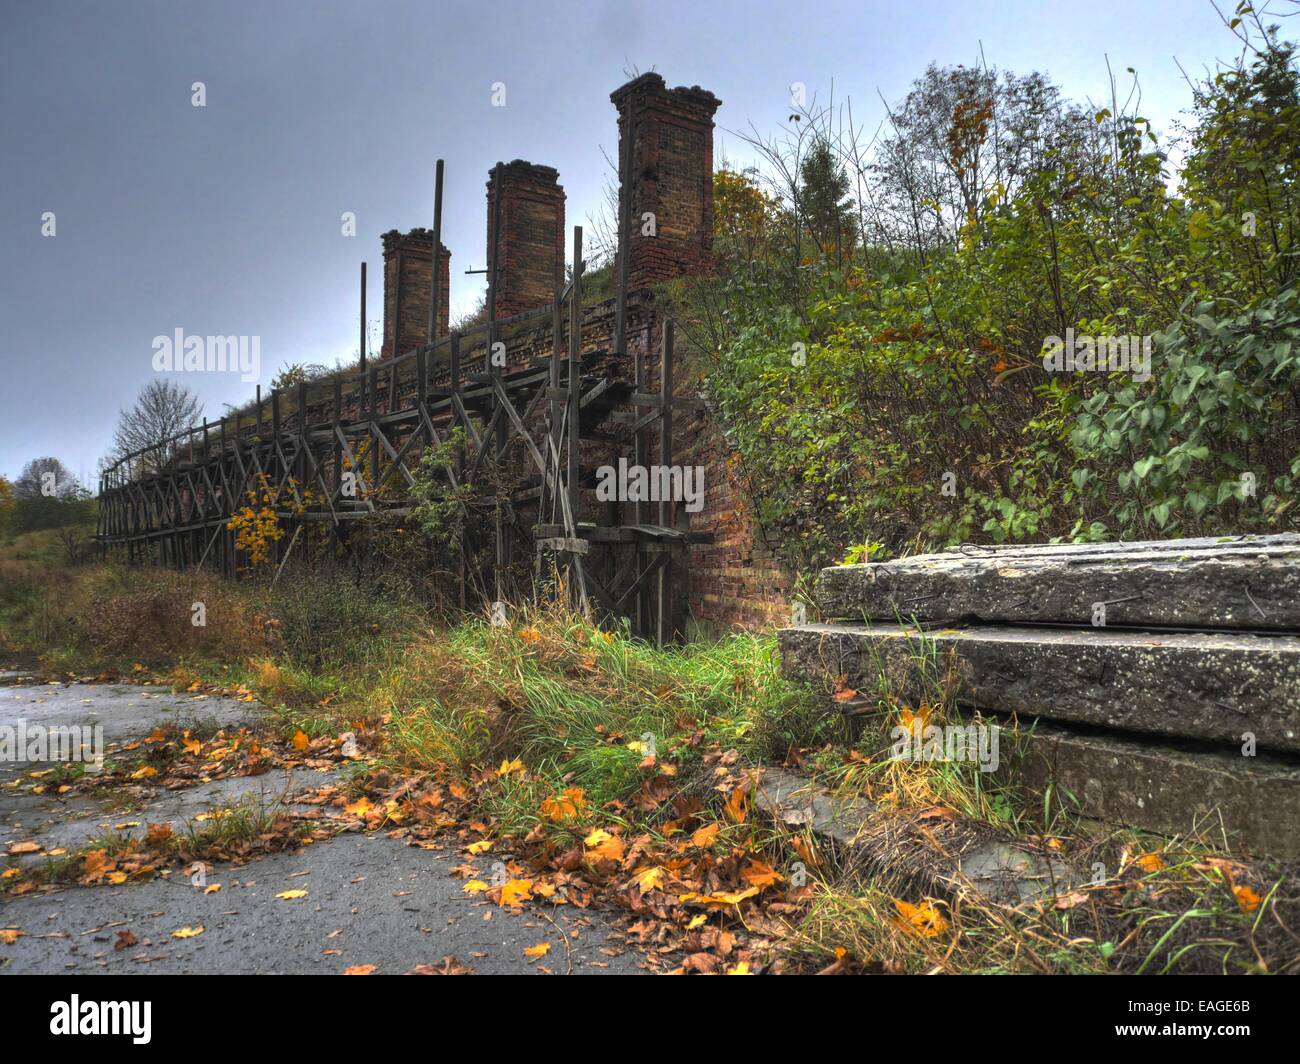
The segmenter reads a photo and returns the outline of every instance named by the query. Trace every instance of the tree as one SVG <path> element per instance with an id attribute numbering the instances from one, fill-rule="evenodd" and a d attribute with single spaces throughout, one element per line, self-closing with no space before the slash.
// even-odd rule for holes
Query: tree
<path id="1" fill-rule="evenodd" d="M 201 416 L 202 408 L 198 397 L 187 388 L 169 379 L 160 378 L 150 381 L 141 391 L 134 406 L 120 413 L 110 456 L 113 461 L 118 461 L 135 452 L 144 451 L 140 463 L 145 471 L 154 471 L 166 462 L 168 456 L 162 453 L 161 445 L 176 434 L 195 425 Z"/>
<path id="2" fill-rule="evenodd" d="M 13 495 L 18 502 L 43 498 L 73 499 L 85 491 L 77 479 L 57 457 L 43 456 L 28 462 L 12 485 Z"/>
<path id="3" fill-rule="evenodd" d="M 1063 100 L 1058 88 L 1039 72 L 1021 76 L 985 68 L 932 66 L 913 85 L 906 98 L 889 112 L 889 130 L 871 167 L 876 186 L 880 237 L 911 248 L 923 261 L 934 248 L 952 244 L 963 226 L 979 222 L 990 205 L 1012 199 L 1027 180 L 1045 170 L 1067 170 L 1083 160 L 1061 157 L 1089 145 L 1092 123 L 1086 110 Z"/>
<path id="4" fill-rule="evenodd" d="M 45 456 L 28 462 L 12 486 L 14 502 L 8 528 L 15 534 L 44 529 L 61 529 L 85 524 L 93 519 L 94 503 L 90 493 L 64 465 L 58 458 Z M 3 492 L 0 492 L 0 511 L 3 510 Z"/>
<path id="5" fill-rule="evenodd" d="M 820 135 L 800 164 L 800 208 L 804 224 L 823 251 L 847 250 L 856 231 L 856 222 L 850 195 L 850 181 L 828 138 Z"/>
<path id="6" fill-rule="evenodd" d="M 8 530 L 12 521 L 16 505 L 14 490 L 13 486 L 7 478 L 0 476 L 0 536 L 4 535 Z"/>

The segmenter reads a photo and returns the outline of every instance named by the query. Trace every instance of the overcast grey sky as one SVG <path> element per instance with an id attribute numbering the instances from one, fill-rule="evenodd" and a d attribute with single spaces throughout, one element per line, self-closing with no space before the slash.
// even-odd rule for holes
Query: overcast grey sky
<path id="1" fill-rule="evenodd" d="M 882 109 L 876 92 L 897 101 L 927 65 L 979 61 L 1021 73 L 1043 69 L 1073 97 L 1107 97 L 1106 54 L 1117 72 L 1138 68 L 1147 116 L 1166 129 L 1190 97 L 1174 58 L 1193 74 L 1234 48 L 1208 0 L 927 0 L 923 3 L 674 0 L 550 3 L 544 0 L 328 2 L 0 2 L 0 472 L 12 477 L 30 457 L 54 453 L 93 487 L 95 462 L 106 450 L 119 412 L 151 377 L 152 339 L 174 333 L 261 336 L 261 383 L 291 361 L 334 363 L 356 352 L 358 263 L 370 262 L 370 317 L 377 317 L 381 293 L 379 233 L 431 224 L 433 161 L 446 158 L 444 240 L 451 250 L 453 316 L 475 306 L 483 281 L 462 271 L 484 265 L 486 174 L 496 161 L 523 158 L 557 167 L 568 196 L 568 224 L 583 223 L 598 210 L 616 140 L 615 114 L 607 96 L 630 69 L 659 71 L 670 85 L 699 84 L 720 96 L 716 153 L 744 161 L 740 143 L 727 129 L 775 129 L 786 115 L 791 82 L 855 101 L 855 113 L 874 127 Z M 211 418 L 252 392 L 236 375 L 187 374 Z M 340 215 L 356 212 L 357 236 L 342 237 Z M 191 106 L 191 85 L 205 82 L 207 107 Z M 506 85 L 506 107 L 491 106 L 492 83 Z M 56 236 L 41 236 L 43 212 L 55 212 Z"/>

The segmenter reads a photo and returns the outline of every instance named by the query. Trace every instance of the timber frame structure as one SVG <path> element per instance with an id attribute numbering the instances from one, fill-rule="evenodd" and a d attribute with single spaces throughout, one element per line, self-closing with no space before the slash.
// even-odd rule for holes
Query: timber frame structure
<path id="1" fill-rule="evenodd" d="M 328 533 L 332 558 L 347 549 L 354 524 L 383 513 L 399 519 L 412 511 L 409 490 L 426 447 L 452 447 L 455 457 L 438 474 L 491 515 L 490 543 L 460 545 L 459 606 L 471 609 L 522 600 L 554 570 L 571 602 L 602 624 L 625 618 L 632 632 L 662 644 L 681 634 L 673 606 L 674 568 L 685 565 L 685 543 L 710 541 L 709 533 L 691 532 L 669 501 L 583 504 L 582 492 L 595 484 L 596 468 L 625 457 L 639 465 L 673 466 L 673 411 L 699 408 L 699 400 L 674 398 L 674 331 L 671 319 L 659 319 L 656 367 L 644 343 L 628 354 L 628 254 L 620 253 L 612 350 L 584 349 L 582 228 L 573 228 L 571 280 L 549 305 L 498 320 L 494 314 L 497 240 L 489 247 L 487 321 L 470 329 L 434 338 L 439 294 L 435 268 L 426 342 L 391 359 L 366 365 L 364 263 L 359 369 L 258 396 L 254 407 L 187 430 L 152 447 L 125 456 L 100 474 L 97 540 L 102 553 L 177 568 L 214 568 L 234 579 L 248 565 L 230 521 L 249 499 L 266 500 L 285 535 L 272 545 L 277 579 L 308 527 Z M 523 330 L 550 331 L 550 352 L 533 350 L 523 364 L 507 365 L 504 339 Z M 443 162 L 437 161 L 433 248 L 440 248 Z M 630 209 L 622 197 L 620 227 L 625 251 Z M 492 561 L 486 572 L 470 571 L 490 546 Z M 518 483 L 504 486 L 499 469 L 509 467 Z"/>

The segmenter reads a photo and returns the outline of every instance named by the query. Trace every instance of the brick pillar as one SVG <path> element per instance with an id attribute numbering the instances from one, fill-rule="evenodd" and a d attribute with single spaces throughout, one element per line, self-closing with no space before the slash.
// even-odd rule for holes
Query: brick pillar
<path id="1" fill-rule="evenodd" d="M 611 100 L 619 111 L 620 211 L 623 196 L 631 195 L 629 277 L 629 288 L 633 290 L 680 275 L 706 272 L 712 268 L 713 216 L 713 116 L 721 101 L 700 87 L 666 89 L 662 76 L 647 72 L 611 93 Z M 634 129 L 630 174 L 623 173 L 629 117 Z M 646 213 L 654 214 L 655 236 L 643 235 Z"/>
<path id="2" fill-rule="evenodd" d="M 501 318 L 553 303 L 556 288 L 563 285 L 565 242 L 565 192 L 558 182 L 558 172 L 553 168 L 516 160 L 509 163 L 499 163 L 491 169 L 487 186 L 487 260 L 490 267 L 493 244 L 494 197 L 499 195 L 500 239 L 498 247 L 498 272 L 494 298 L 496 317 Z"/>
<path id="3" fill-rule="evenodd" d="M 383 234 L 384 262 L 383 344 L 380 357 L 385 359 L 400 355 L 426 342 L 432 275 L 431 271 L 433 238 L 430 230 L 420 228 L 404 234 L 394 230 Z M 442 245 L 439 258 L 439 306 L 437 320 L 437 336 L 447 335 L 449 328 L 450 251 Z"/>

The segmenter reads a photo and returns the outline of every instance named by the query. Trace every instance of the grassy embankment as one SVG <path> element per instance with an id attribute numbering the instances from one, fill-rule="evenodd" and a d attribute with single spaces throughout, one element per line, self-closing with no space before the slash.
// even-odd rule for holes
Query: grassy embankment
<path id="1" fill-rule="evenodd" d="M 827 710 L 827 692 L 802 689 L 782 680 L 771 633 L 737 634 L 716 642 L 659 650 L 552 610 L 522 609 L 506 628 L 475 619 L 435 629 L 417 605 L 374 594 L 345 575 L 288 576 L 272 592 L 262 583 L 229 584 L 209 576 L 97 565 L 66 568 L 50 538 L 35 533 L 0 547 L 0 659 L 35 661 L 52 677 L 124 677 L 191 689 L 251 691 L 273 711 L 272 727 L 287 736 L 361 735 L 371 764 L 350 782 L 358 795 L 395 779 L 426 776 L 448 781 L 489 836 L 530 845 L 547 859 L 608 832 L 619 839 L 615 860 L 600 862 L 608 901 L 647 910 L 671 925 L 677 917 L 671 881 L 707 885 L 709 926 L 761 933 L 765 954 L 789 965 L 892 971 L 1277 970 L 1297 965 L 1294 886 L 1279 867 L 1242 862 L 1200 840 L 1167 840 L 1082 825 L 1065 814 L 1026 803 L 1008 786 L 990 788 L 972 764 L 889 761 L 889 727 L 910 709 L 887 697 L 854 735 Z M 1050 849 L 1078 867 L 1112 869 L 1104 885 L 1067 906 L 1009 910 L 912 897 L 889 878 L 848 873 L 809 839 L 783 837 L 734 794 L 748 767 L 788 761 L 843 789 L 899 809 L 935 808 L 968 817 Z M 762 884 L 740 904 L 719 900 L 729 885 Z M 812 875 L 802 889 L 788 880 L 790 866 L 805 859 Z M 682 922 L 685 949 L 704 929 Z M 193 603 L 204 602 L 206 625 L 191 624 Z M 924 706 L 931 720 L 942 721 L 947 706 Z"/>

